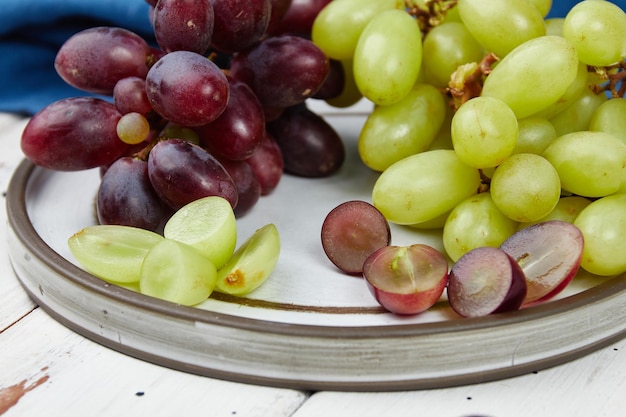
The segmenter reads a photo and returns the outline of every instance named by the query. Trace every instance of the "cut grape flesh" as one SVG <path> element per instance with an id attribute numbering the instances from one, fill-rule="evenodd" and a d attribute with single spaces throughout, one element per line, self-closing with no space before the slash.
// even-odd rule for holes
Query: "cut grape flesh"
<path id="1" fill-rule="evenodd" d="M 516 232 L 499 247 L 516 260 L 524 272 L 526 278 L 528 290 L 524 302 L 524 306 L 545 301 L 552 298 L 562 291 L 576 275 L 581 262 L 584 244 L 583 234 L 577 227 L 570 223 L 558 220 L 552 220 L 535 224 Z"/>

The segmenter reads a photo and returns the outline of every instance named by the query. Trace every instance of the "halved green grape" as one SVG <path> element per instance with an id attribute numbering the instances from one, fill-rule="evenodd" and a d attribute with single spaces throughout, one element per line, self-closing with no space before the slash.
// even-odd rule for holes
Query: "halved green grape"
<path id="1" fill-rule="evenodd" d="M 534 114 L 557 102 L 566 92 L 578 74 L 579 63 L 576 50 L 570 42 L 560 36 L 542 36 L 530 40 L 517 47 L 501 60 L 487 77 L 481 95 L 499 98 L 510 106 L 518 118 L 524 118 Z"/>
<path id="2" fill-rule="evenodd" d="M 446 22 L 430 30 L 425 37 L 423 43 L 423 70 L 428 72 L 431 77 L 435 86 L 440 87 L 447 87 L 453 72 L 461 65 L 470 62 L 480 62 L 483 56 L 483 52 L 482 48 L 463 24 L 459 22 L 447 22 Z"/>
<path id="3" fill-rule="evenodd" d="M 408 156 L 427 150 L 443 123 L 446 113 L 446 104 L 442 95 L 438 89 L 431 85 L 418 83 L 413 88 L 403 99 L 396 103 L 386 106 L 376 106 L 367 118 L 360 132 L 358 144 L 358 151 L 362 161 L 370 168 L 377 171 L 383 171 L 392 164 Z"/>
<path id="4" fill-rule="evenodd" d="M 603 94 L 597 94 L 586 87 L 579 96 L 573 99 L 569 106 L 554 116 L 549 119 L 555 129 L 558 136 L 577 131 L 584 131 L 589 129 L 591 120 L 597 108 L 607 100 L 607 96 Z"/>
<path id="5" fill-rule="evenodd" d="M 215 290 L 219 292 L 239 296 L 246 295 L 254 290 L 267 280 L 278 262 L 281 244 L 278 230 L 274 224 L 270 223 L 255 231 L 237 250 L 228 262 L 218 270 Z"/>
<path id="6" fill-rule="evenodd" d="M 533 154 L 522 153 L 513 155 L 503 162 L 494 172 L 490 185 L 490 191 L 494 202 L 500 211 L 513 220 L 520 222 L 531 222 L 543 217 L 552 211 L 559 201 L 561 189 L 558 173 L 548 160 L 541 156 Z"/>
<path id="7" fill-rule="evenodd" d="M 179 304 L 190 306 L 195 305 L 207 299 L 214 289 L 216 280 L 216 268 L 209 260 L 192 247 L 172 239 L 163 239 L 151 248 L 146 255 L 141 268 L 140 279 L 140 293 Z"/>
<path id="8" fill-rule="evenodd" d="M 236 246 L 237 234 L 236 219 L 232 207 L 228 201 L 221 197 L 211 196 L 199 199 L 187 204 L 175 212 L 167 222 L 164 228 L 164 237 L 182 242 L 195 248 L 218 268 L 225 264 L 232 255 Z"/>
<path id="9" fill-rule="evenodd" d="M 544 151 L 543 155 L 555 168 L 561 180 L 562 188 L 574 194 L 589 197 L 602 197 L 614 193 L 620 188 L 626 166 L 626 145 L 612 135 L 604 132 L 579 131 L 570 133 L 559 137 Z"/>
<path id="10" fill-rule="evenodd" d="M 567 222 L 573 224 L 579 213 L 593 201 L 589 199 L 579 196 L 567 196 L 559 198 L 559 201 L 555 207 L 547 216 L 532 222 L 523 222 L 519 224 L 518 229 L 519 230 L 535 224 L 553 220 L 558 220 Z"/>
<path id="11" fill-rule="evenodd" d="M 95 276 L 112 283 L 134 283 L 139 281 L 141 266 L 144 259 L 149 250 L 163 239 L 159 234 L 139 228 L 117 225 L 95 225 L 86 227 L 70 237 L 68 241 L 69 249 L 80 265 L 87 271 Z"/>
<path id="12" fill-rule="evenodd" d="M 481 181 L 479 171 L 463 163 L 453 150 L 432 150 L 410 156 L 393 164 L 380 175 L 374 185 L 372 193 L 372 202 L 390 222 L 407 225 L 411 225 L 428 221 L 438 217 L 449 211 L 466 198 L 474 194 L 478 191 Z"/>
<path id="13" fill-rule="evenodd" d="M 518 223 L 501 213 L 494 203 L 489 192 L 484 192 L 470 197 L 462 202 L 453 209 L 448 217 L 443 229 L 443 245 L 449 257 L 455 262 L 466 253 L 473 249 L 484 246 L 498 247 L 509 237 L 516 232 Z"/>
<path id="14" fill-rule="evenodd" d="M 571 42 L 577 50 L 580 61 L 590 66 L 609 66 L 621 61 L 626 54 L 626 13 L 618 6 L 608 1 L 582 1 L 575 5 L 567 14 L 563 26 L 563 36 Z"/>
<path id="15" fill-rule="evenodd" d="M 519 133 L 517 142 L 511 154 L 524 153 L 542 154 L 543 152 L 552 142 L 557 137 L 555 128 L 546 118 L 531 117 L 529 118 L 523 119 L 518 122 Z"/>
<path id="16" fill-rule="evenodd" d="M 364 97 L 379 105 L 387 105 L 397 102 L 406 96 L 417 81 L 422 61 L 422 37 L 420 29 L 413 18 L 403 10 L 394 9 L 383 11 L 370 20 L 362 32 L 356 47 L 353 60 L 353 67 L 356 84 Z"/>
<path id="17" fill-rule="evenodd" d="M 610 196 L 604 197 L 593 202 L 580 213 L 574 223 L 582 231 L 585 242 L 581 264 L 584 269 L 593 274 L 604 276 L 617 275 L 626 272 L 626 222 L 626 194 L 617 194 Z"/>
<path id="18" fill-rule="evenodd" d="M 505 56 L 518 46 L 531 39 L 545 35 L 545 27 L 542 14 L 534 5 L 527 1 L 511 0 L 459 0 L 457 5 L 460 16 L 467 28 L 486 51 L 495 53 L 500 58 Z"/>
<path id="19" fill-rule="evenodd" d="M 384 10 L 396 9 L 402 5 L 402 1 L 396 0 L 334 0 L 327 4 L 316 16 L 311 31 L 311 40 L 330 58 L 340 60 L 351 60 L 361 33 L 370 20 Z"/>
<path id="20" fill-rule="evenodd" d="M 622 98 L 615 98 L 606 101 L 599 105 L 595 110 L 591 118 L 589 125 L 589 130 L 609 133 L 616 137 L 626 144 L 626 100 Z"/>
<path id="21" fill-rule="evenodd" d="M 517 143 L 518 133 L 518 124 L 516 116 L 507 104 L 496 98 L 490 97 L 476 97 L 464 103 L 456 112 L 452 120 L 451 128 L 452 142 L 459 159 L 466 164 L 475 168 L 488 168 L 497 166 L 509 156 Z"/>

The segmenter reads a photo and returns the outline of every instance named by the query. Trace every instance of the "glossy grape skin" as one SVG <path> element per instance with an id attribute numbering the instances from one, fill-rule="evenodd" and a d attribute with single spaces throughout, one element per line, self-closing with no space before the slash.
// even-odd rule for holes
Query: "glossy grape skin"
<path id="1" fill-rule="evenodd" d="M 214 11 L 210 0 L 159 0 L 154 8 L 153 21 L 154 32 L 157 42 L 163 51 L 168 52 L 183 50 L 190 51 L 202 54 L 209 48 L 214 28 Z"/>
<path id="2" fill-rule="evenodd" d="M 228 101 L 229 93 L 229 84 L 226 77 L 219 67 L 202 55 L 188 51 L 176 51 L 167 54 L 158 61 L 149 71 L 146 78 L 146 91 L 150 102 L 155 111 L 165 118 L 175 123 L 189 127 L 198 126 L 209 123 L 217 118 L 225 109 Z"/>
<path id="3" fill-rule="evenodd" d="M 96 209 L 98 220 L 100 224 L 131 226 L 157 232 L 161 230 L 171 211 L 162 201 L 153 188 L 148 175 L 148 163 L 139 159 L 130 157 L 121 157 L 110 166 L 102 177 L 98 191 Z"/>
<path id="4" fill-rule="evenodd" d="M 250 157 L 244 160 L 251 168 L 254 174 L 257 178 L 261 186 L 261 195 L 268 195 L 277 187 L 284 172 L 284 162 L 281 150 L 273 136 L 266 131 L 260 146 Z"/>
<path id="5" fill-rule="evenodd" d="M 71 86 L 88 92 L 111 95 L 118 80 L 131 76 L 145 77 L 149 69 L 149 64 L 152 53 L 152 49 L 146 41 L 138 35 L 128 30 L 117 27 L 95 27 L 81 31 L 66 40 L 57 53 L 54 63 L 55 68 L 60 77 Z"/>
<path id="6" fill-rule="evenodd" d="M 377 179 L 372 192 L 372 202 L 390 222 L 409 225 L 425 222 L 438 217 L 449 211 L 462 201 L 477 192 L 481 182 L 478 170 L 463 164 L 453 150 L 433 150 L 410 156 L 395 163 L 385 170 Z"/>
<path id="7" fill-rule="evenodd" d="M 64 99 L 51 103 L 32 117 L 27 124 L 22 134 L 21 141 L 21 148 L 25 155 L 37 165 L 50 169 L 62 171 L 75 171 L 89 169 L 110 164 L 122 155 L 128 149 L 128 145 L 121 141 L 117 136 L 116 125 L 121 116 L 113 104 L 98 98 L 82 97 Z"/>
<path id="8" fill-rule="evenodd" d="M 457 6 L 461 19 L 474 38 L 484 47 L 487 52 L 493 52 L 501 59 L 515 48 L 528 40 L 545 35 L 545 28 L 542 13 L 528 1 L 508 0 L 500 0 L 496 2 L 492 0 L 460 0 Z"/>
<path id="9" fill-rule="evenodd" d="M 607 101 L 607 96 L 604 94 L 597 94 L 587 87 L 579 96 L 573 99 L 569 106 L 549 119 L 556 131 L 557 137 L 572 132 L 589 130 L 590 126 L 591 120 L 595 112 L 603 103 Z"/>
<path id="10" fill-rule="evenodd" d="M 626 100 L 622 98 L 616 98 L 614 99 L 608 100 L 597 107 L 593 114 L 589 124 L 589 130 L 609 133 L 621 140 L 626 145 Z"/>
<path id="11" fill-rule="evenodd" d="M 413 18 L 404 11 L 395 9 L 383 11 L 369 21 L 363 30 L 356 46 L 353 59 L 354 65 L 354 75 L 356 83 L 363 96 L 375 103 L 381 105 L 388 105 L 399 101 L 407 95 L 418 79 L 422 60 L 422 48 L 421 33 Z"/>
<path id="12" fill-rule="evenodd" d="M 572 44 L 563 38 L 556 36 L 542 36 L 528 41 L 513 50 L 497 64 L 486 79 L 481 95 L 499 98 L 510 106 L 518 118 L 528 117 L 554 104 L 563 96 L 577 76 L 579 63 L 576 51 Z"/>
<path id="13" fill-rule="evenodd" d="M 316 17 L 325 6 L 329 4 L 332 0 L 292 0 L 290 5 L 280 22 L 279 21 L 274 29 L 269 33 L 275 36 L 281 34 L 292 34 L 309 38 L 314 21 Z"/>
<path id="14" fill-rule="evenodd" d="M 234 213 L 237 218 L 242 217 L 250 211 L 258 201 L 261 195 L 261 185 L 258 178 L 254 173 L 251 166 L 244 161 L 220 160 L 221 163 L 232 178 L 237 189 L 238 199 L 236 207 L 234 209 Z"/>
<path id="15" fill-rule="evenodd" d="M 281 150 L 283 156 L 285 172 L 302 177 L 323 177 L 331 175 L 340 169 L 345 159 L 345 148 L 341 138 L 329 123 L 303 105 L 289 107 L 278 119 L 267 124 L 267 130 L 272 134 Z"/>
<path id="16" fill-rule="evenodd" d="M 267 29 L 266 30 L 266 34 L 272 34 L 276 32 L 284 16 L 287 12 L 293 0 L 271 0 L 271 11 Z"/>
<path id="17" fill-rule="evenodd" d="M 135 112 L 146 115 L 152 111 L 152 107 L 147 97 L 145 85 L 145 79 L 138 77 L 127 77 L 118 81 L 115 85 L 113 93 L 114 104 L 120 113 L 125 114 Z"/>
<path id="18" fill-rule="evenodd" d="M 323 100 L 329 100 L 338 97 L 344 91 L 347 75 L 345 72 L 344 67 L 341 61 L 330 59 L 329 62 L 329 71 L 326 79 L 320 88 L 312 97 L 313 98 Z"/>
<path id="19" fill-rule="evenodd" d="M 197 199 L 208 196 L 218 196 L 227 199 L 233 208 L 237 205 L 237 190 L 233 180 L 217 159 L 200 147 L 180 139 L 168 139 L 158 143 L 152 148 L 148 161 L 148 171 L 151 183 L 159 196 L 173 209 L 179 209 L 183 206 Z"/>
<path id="20" fill-rule="evenodd" d="M 222 52 L 228 53 L 232 53 L 243 50 L 260 41 L 267 29 L 271 15 L 271 4 L 270 0 L 211 0 L 213 7 L 215 19 L 215 26 L 211 43 L 212 47 Z"/>
<path id="21" fill-rule="evenodd" d="M 275 108 L 283 108 L 301 103 L 319 90 L 327 77 L 329 69 L 329 60 L 323 52 L 309 40 L 295 36 L 282 35 L 268 38 L 254 47 L 234 56 L 231 66 L 230 71 L 232 77 L 248 84 L 257 96 L 264 107 Z"/>
<path id="22" fill-rule="evenodd" d="M 525 119 L 519 120 L 518 125 L 519 132 L 516 144 L 511 154 L 522 153 L 529 153 L 542 154 L 545 149 L 549 146 L 556 137 L 556 131 L 551 122 L 544 118 L 529 117 Z"/>
<path id="23" fill-rule="evenodd" d="M 206 147 L 215 157 L 233 160 L 240 160 L 248 158 L 260 145 L 265 132 L 265 122 L 264 111 L 256 96 L 248 85 L 239 81 L 231 80 L 229 89 L 230 93 L 229 100 L 225 109 L 218 118 L 208 124 L 200 126 L 194 129 L 198 135 L 201 146 Z"/>

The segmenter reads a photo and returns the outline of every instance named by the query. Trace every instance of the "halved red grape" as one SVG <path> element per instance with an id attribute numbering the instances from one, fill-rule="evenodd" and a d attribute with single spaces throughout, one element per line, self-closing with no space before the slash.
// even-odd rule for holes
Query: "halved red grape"
<path id="1" fill-rule="evenodd" d="M 408 246 L 386 246 L 377 250 L 367 258 L 363 265 L 363 275 L 370 291 L 381 306 L 393 313 L 407 315 L 420 313 L 432 307 L 441 297 L 448 281 L 448 262 L 441 252 L 430 246 L 423 244 L 416 244 Z"/>
<path id="2" fill-rule="evenodd" d="M 322 225 L 321 232 L 321 240 L 324 251 L 331 262 L 341 270 L 349 274 L 360 274 L 363 270 L 363 265 L 366 259 L 374 252 L 380 248 L 389 245 L 391 240 L 391 234 L 389 224 L 380 211 L 371 204 L 361 200 L 351 200 L 337 206 L 328 213 Z"/>
<path id="3" fill-rule="evenodd" d="M 458 259 L 450 271 L 447 292 L 449 302 L 453 310 L 463 317 L 476 317 L 519 309 L 526 295 L 526 281 L 523 271 L 514 259 L 501 249 L 492 247 L 479 247 L 468 252 Z"/>
<path id="4" fill-rule="evenodd" d="M 526 277 L 528 291 L 524 302 L 525 306 L 552 298 L 562 291 L 571 281 L 578 271 L 582 257 L 584 242 L 582 232 L 574 225 L 565 221 L 553 220 L 532 225 L 517 232 L 507 239 L 500 247 L 518 262 Z"/>

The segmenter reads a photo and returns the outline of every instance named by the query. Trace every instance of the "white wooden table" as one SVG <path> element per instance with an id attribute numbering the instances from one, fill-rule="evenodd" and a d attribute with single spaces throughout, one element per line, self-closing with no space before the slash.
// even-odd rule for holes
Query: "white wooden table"
<path id="1" fill-rule="evenodd" d="M 626 414 L 626 339 L 570 363 L 534 373 L 500 381 L 445 389 L 384 393 L 312 392 L 247 385 L 192 375 L 137 360 L 97 344 L 60 325 L 29 299 L 13 272 L 7 256 L 6 227 L 6 213 L 4 209 L 0 211 L 0 344 L 0 416 L 82 416 L 143 416 L 282 417 L 416 416 L 457 417 L 481 416 L 488 417 L 542 416 L 559 417 L 620 417 Z M 16 115 L 0 114 L 0 187 L 4 196 L 13 171 L 23 157 L 19 147 L 19 139 L 26 120 Z"/>

